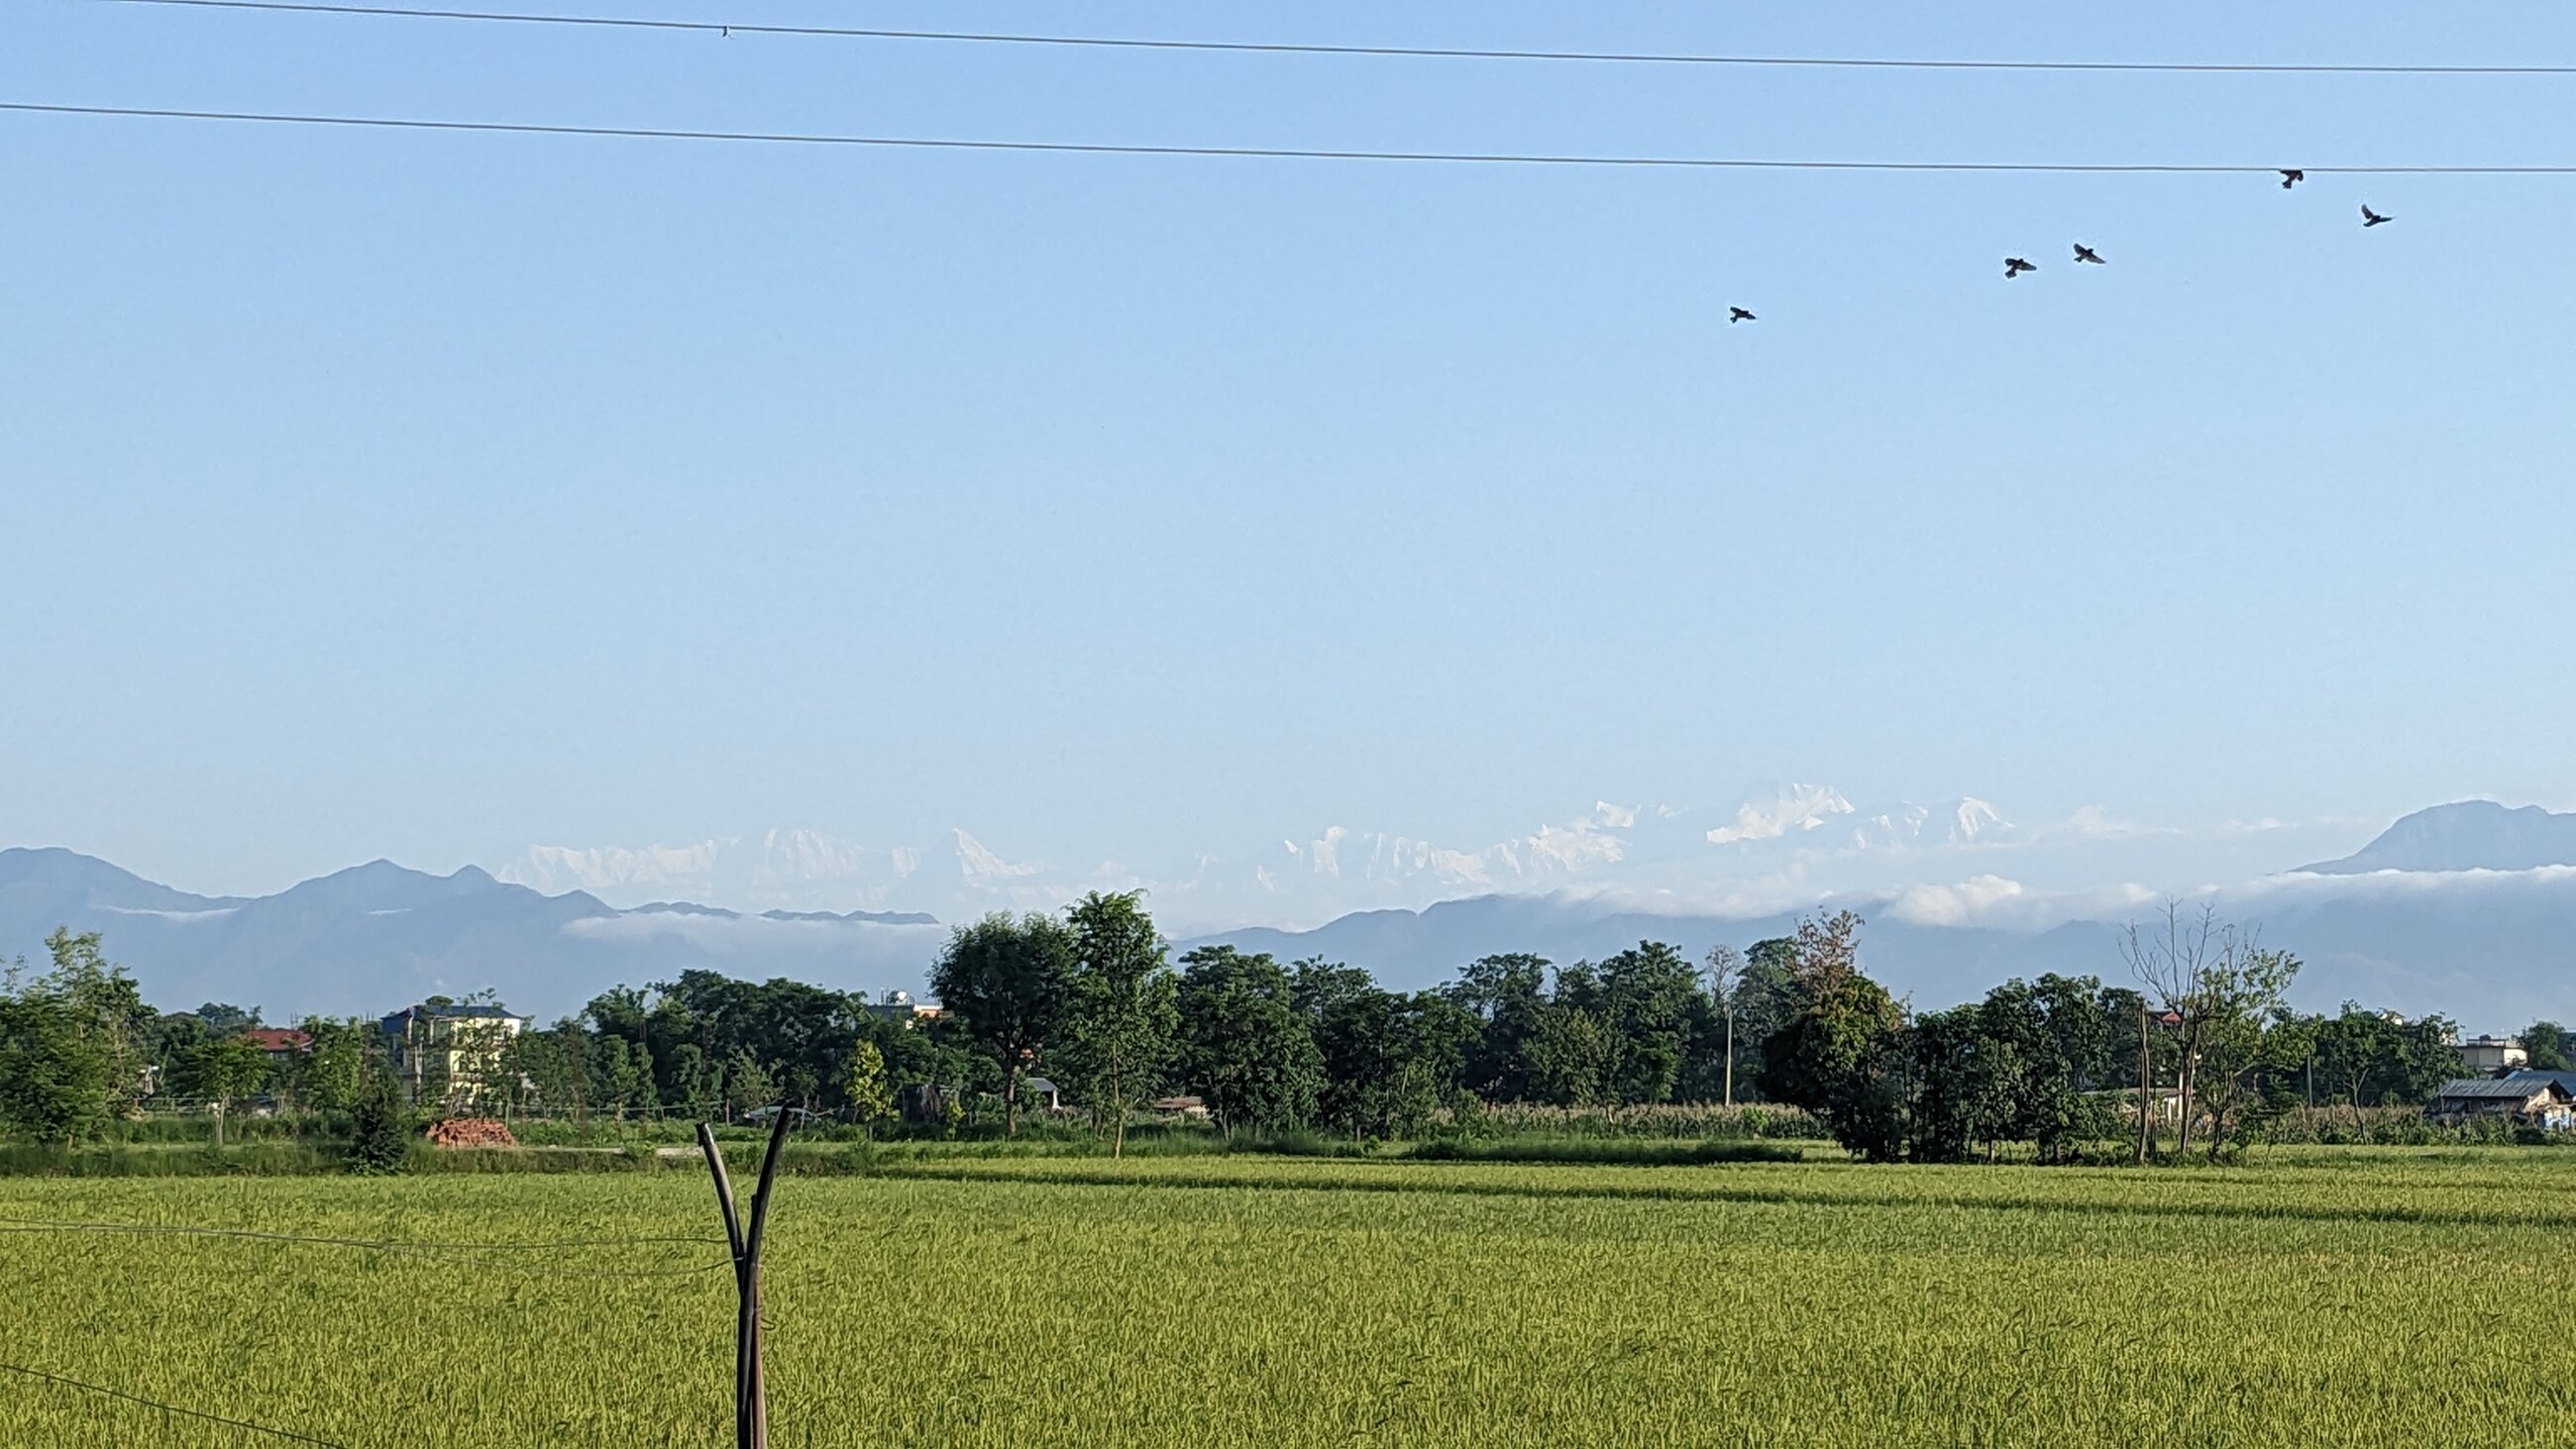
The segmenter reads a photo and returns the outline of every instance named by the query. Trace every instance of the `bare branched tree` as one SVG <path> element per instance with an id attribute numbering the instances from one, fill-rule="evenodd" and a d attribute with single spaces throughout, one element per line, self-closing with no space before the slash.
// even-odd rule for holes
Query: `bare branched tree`
<path id="1" fill-rule="evenodd" d="M 2178 900 L 2168 900 L 2160 924 L 2127 926 L 2121 952 L 2146 996 L 2161 1010 L 2174 1034 L 2178 1124 L 2177 1157 L 2190 1149 L 2204 1057 L 2222 1037 L 2230 1046 L 2221 1117 L 2212 1120 L 2213 1135 L 2224 1130 L 2224 1112 L 2235 1104 L 2243 1083 L 2235 1079 L 2250 1071 L 2259 1055 L 2233 1049 L 2237 1039 L 2251 1029 L 2259 1038 L 2262 1023 L 2279 1008 L 2284 990 L 2299 968 L 2296 957 L 2259 948 L 2258 933 L 2219 920 L 2214 906 L 2204 904 L 2195 916 Z M 2151 1154 L 2152 1043 L 2141 1021 L 2140 1161 Z"/>

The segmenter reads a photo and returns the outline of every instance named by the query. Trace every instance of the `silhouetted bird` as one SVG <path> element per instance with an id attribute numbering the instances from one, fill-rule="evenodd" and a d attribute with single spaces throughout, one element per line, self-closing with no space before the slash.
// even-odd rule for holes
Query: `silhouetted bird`
<path id="1" fill-rule="evenodd" d="M 2038 269 L 2035 264 L 2017 257 L 2007 257 L 2004 264 L 2006 279 L 2011 279 L 2024 272 L 2032 272 Z"/>
<path id="2" fill-rule="evenodd" d="M 1730 324 L 1746 321 L 1758 320 L 1753 312 L 1738 306 L 1730 306 Z"/>
<path id="3" fill-rule="evenodd" d="M 2365 203 L 2361 208 L 2365 228 L 2374 227 L 2392 220 L 2391 216 L 2376 213 Z"/>
<path id="4" fill-rule="evenodd" d="M 2279 174 L 2283 177 L 2281 184 L 2282 189 L 2286 190 L 2290 189 L 2305 179 L 2304 169 L 2281 169 Z"/>
<path id="5" fill-rule="evenodd" d="M 2074 260 L 2078 263 L 2105 264 L 2104 259 L 2091 248 L 2080 243 L 2074 245 Z"/>

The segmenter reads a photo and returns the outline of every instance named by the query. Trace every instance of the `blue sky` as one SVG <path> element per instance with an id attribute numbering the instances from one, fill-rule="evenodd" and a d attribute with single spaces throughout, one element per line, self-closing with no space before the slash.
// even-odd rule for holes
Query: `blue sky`
<path id="1" fill-rule="evenodd" d="M 1089 860 L 1262 841 L 1336 822 L 1481 842 L 1608 800 L 1722 800 L 1757 778 L 1828 779 L 1855 797 L 1979 795 L 2034 821 L 2092 806 L 2148 822 L 2381 816 L 2461 795 L 2576 801 L 2567 345 L 2576 178 L 2129 178 L 1755 174 L 969 154 L 377 132 L 5 115 L 0 135 L 0 840 L 74 845 L 196 890 L 262 890 L 377 854 L 440 870 L 543 842 L 643 845 L 792 824 L 887 843 L 965 826 L 1010 855 Z M 225 14 L 35 0 L 0 14 L 0 99 L 554 122 L 1124 142 L 1846 158 L 2343 164 L 2564 162 L 2569 80 L 1906 74 L 1114 53 Z M 625 4 L 604 13 L 1284 40 L 2028 58 L 2464 62 L 2576 59 L 2576 15 L 2563 7 L 2300 6 L 1998 7 L 1404 6 Z M 2364 235 L 2363 199 L 2399 220 Z"/>

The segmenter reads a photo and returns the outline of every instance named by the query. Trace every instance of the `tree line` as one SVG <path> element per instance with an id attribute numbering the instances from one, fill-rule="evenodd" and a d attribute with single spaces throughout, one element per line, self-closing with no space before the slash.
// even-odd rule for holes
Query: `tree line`
<path id="1" fill-rule="evenodd" d="M 1188 1094 L 1225 1133 L 1315 1131 L 1358 1139 L 1407 1137 L 1471 1103 L 1596 1107 L 1775 1101 L 1812 1111 L 1852 1153 L 1872 1160 L 1959 1161 L 2025 1146 L 2048 1161 L 2128 1143 L 2135 1156 L 2227 1151 L 2294 1107 L 2418 1104 L 2461 1068 L 2442 1017 L 2407 1022 L 2349 1003 L 2335 1016 L 2299 1015 L 2282 1000 L 2299 963 L 2204 915 L 2129 933 L 2127 984 L 2049 973 L 1944 1011 L 1914 1011 L 1861 970 L 1857 916 L 1817 916 L 1790 936 L 1690 955 L 1659 941 L 1571 965 L 1508 952 L 1480 958 L 1430 990 L 1391 991 L 1361 967 L 1207 945 L 1173 958 L 1137 894 L 1094 893 L 1061 912 L 990 916 L 955 929 L 930 974 L 937 1014 L 784 979 L 756 983 L 698 969 L 642 987 L 615 987 L 555 1024 L 476 1040 L 470 1023 L 410 1081 L 429 1109 L 566 1117 L 731 1116 L 778 1102 L 875 1126 L 906 1116 L 938 1129 L 985 1102 L 1005 1134 L 1020 1130 L 1030 1079 L 1042 1076 L 1119 1151 L 1129 1122 L 1166 1095 Z M 296 1111 L 350 1114 L 391 1075 L 386 1037 L 373 1021 L 306 1018 L 309 1050 L 272 1056 L 241 1039 L 259 1014 L 213 1002 L 191 1013 L 156 1014 L 94 936 L 54 935 L 48 972 L 11 971 L 0 989 L 0 1126 L 22 1137 L 72 1141 L 140 1108 L 154 1088 L 218 1104 L 258 1094 Z M 2567 1033 L 2541 1022 L 2529 1033 L 2537 1064 L 2566 1055 Z"/>

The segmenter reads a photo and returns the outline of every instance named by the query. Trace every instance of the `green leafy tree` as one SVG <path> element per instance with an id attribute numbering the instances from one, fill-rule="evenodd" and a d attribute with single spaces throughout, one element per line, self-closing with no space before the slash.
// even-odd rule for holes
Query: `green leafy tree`
<path id="1" fill-rule="evenodd" d="M 353 1172 L 379 1174 L 402 1171 L 416 1123 L 402 1084 L 389 1061 L 372 1056 L 364 1062 L 357 1100 L 352 1111 L 352 1132 L 347 1161 Z"/>
<path id="2" fill-rule="evenodd" d="M 85 1030 L 73 1005 L 50 978 L 25 979 L 22 967 L 13 967 L 0 982 L 0 1122 L 11 1134 L 35 1140 L 68 1143 L 96 1131 L 108 1119 L 109 1063 L 101 1044 Z"/>
<path id="3" fill-rule="evenodd" d="M 884 1056 L 873 1041 L 862 1038 L 855 1043 L 850 1052 L 842 1083 L 843 1094 L 853 1121 L 872 1131 L 875 1126 L 893 1117 L 895 1113 L 894 1095 L 887 1079 Z"/>
<path id="4" fill-rule="evenodd" d="M 1790 969 L 1795 959 L 1795 938 L 1766 938 L 1747 949 L 1724 994 L 1733 1016 L 1732 1044 L 1727 1063 L 1721 1067 L 1721 1090 L 1731 1075 L 1733 1091 L 1726 1094 L 1729 1102 L 1741 1097 L 1749 1090 L 1758 1094 L 1766 1044 L 1797 1014 L 1798 1001 Z"/>
<path id="5" fill-rule="evenodd" d="M 1895 1161 L 1905 1153 L 1907 1046 L 1902 1012 L 1884 988 L 1861 972 L 1857 963 L 1858 915 L 1845 911 L 1801 922 L 1786 968 L 1797 1009 L 1787 1022 L 1765 1042 L 1761 1086 L 1767 1096 L 1815 1112 L 1847 1150 L 1873 1161 Z"/>
<path id="6" fill-rule="evenodd" d="M 2544 1019 L 2533 1023 L 2522 1035 L 2528 1055 L 2528 1066 L 2533 1070 L 2562 1072 L 2576 1070 L 2576 1042 L 2568 1031 L 2558 1023 Z"/>
<path id="7" fill-rule="evenodd" d="M 1481 1025 L 1467 1009 L 1441 993 L 1400 994 L 1381 989 L 1364 970 L 1313 960 L 1296 963 L 1291 979 L 1292 1003 L 1306 1020 L 1320 1057 L 1322 1073 L 1317 1109 L 1320 1122 L 1355 1138 L 1404 1136 L 1421 1130 L 1454 1087 Z"/>
<path id="8" fill-rule="evenodd" d="M 218 1039 L 240 1035 L 263 1024 L 261 1009 L 256 1006 L 244 1008 L 227 1003 L 210 1002 L 201 1005 L 192 1015 L 200 1022 L 208 1035 Z"/>
<path id="9" fill-rule="evenodd" d="M 1442 992 L 1479 1022 L 1479 1033 L 1464 1068 L 1465 1085 L 1478 1096 L 1493 1102 L 1526 1100 L 1531 1094 L 1530 1046 L 1549 1007 L 1547 980 L 1550 962 L 1541 956 L 1513 953 L 1486 956 L 1470 964 Z"/>
<path id="10" fill-rule="evenodd" d="M 1001 1072 L 1006 1134 L 1016 1134 L 1019 1084 L 1061 1032 L 1071 997 L 1075 950 L 1074 931 L 1054 918 L 1034 913 L 1016 919 L 998 913 L 955 930 L 931 973 L 931 985 L 945 1012 L 954 1014 Z"/>
<path id="11" fill-rule="evenodd" d="M 1946 1011 L 1919 1015 L 1904 1032 L 1910 1052 L 1911 1095 L 1907 1105 L 1907 1155 L 1914 1161 L 1953 1162 L 1967 1159 L 1976 1145 L 1985 1142 L 1989 1151 L 2011 1129 L 2024 1079 L 2024 1062 L 2010 1037 L 1990 1034 L 1979 1005 L 1964 1005 Z"/>
<path id="12" fill-rule="evenodd" d="M 307 1018 L 300 1024 L 310 1046 L 294 1060 L 290 1073 L 291 1088 L 305 1107 L 332 1117 L 352 1111 L 358 1101 L 367 1062 L 382 1055 L 381 1030 L 377 1024 L 360 1019 Z"/>
<path id="13" fill-rule="evenodd" d="M 729 1116 L 737 1117 L 756 1108 L 779 1104 L 782 1088 L 773 1065 L 761 1062 L 748 1046 L 738 1047 L 724 1065 L 723 1082 L 723 1100 Z"/>
<path id="14" fill-rule="evenodd" d="M 1137 893 L 1109 894 L 1094 891 L 1075 904 L 1068 913 L 1073 963 L 1061 1033 L 1061 1069 L 1085 1102 L 1111 1126 L 1113 1157 L 1121 1156 L 1127 1119 L 1139 1103 L 1151 1100 L 1176 1052 L 1179 1020 L 1177 979 L 1165 963 L 1165 948 Z"/>
<path id="15" fill-rule="evenodd" d="M 2224 1150 L 2239 1149 L 2290 1099 L 2274 1089 L 2305 1062 L 2308 1044 L 2284 1005 L 2284 995 L 2302 966 L 2295 955 L 2254 945 L 2249 937 L 2207 961 L 2192 1001 L 2198 1019 L 2197 1060 L 2191 1072 L 2199 1111 L 2207 1120 L 2206 1154 L 2214 1162 Z"/>
<path id="16" fill-rule="evenodd" d="M 1560 976 L 1559 997 L 1546 1005 L 1524 1044 L 1527 1099 L 1553 1105 L 1575 1107 L 1601 1105 L 1613 1100 L 1617 1043 L 1597 1010 L 1582 1003 L 1589 996 L 1587 968 L 1579 964 Z M 1565 989 L 1568 976 L 1575 982 L 1575 990 Z"/>
<path id="17" fill-rule="evenodd" d="M 39 1140 L 69 1142 L 94 1133 L 109 1121 L 135 1112 L 144 1090 L 146 1053 L 156 1019 L 129 975 L 103 957 L 100 935 L 56 930 L 46 940 L 52 968 L 39 977 L 28 978 L 21 963 L 0 977 L 0 1121 L 15 1133 Z"/>
<path id="18" fill-rule="evenodd" d="M 695 1043 L 683 1042 L 670 1049 L 668 1073 L 672 1092 L 693 1117 L 702 1119 L 718 1114 L 722 1103 L 722 1067 Z M 629 1092 L 639 1099 L 653 1094 L 655 1077 L 651 1061 L 640 1046 L 630 1053 Z"/>
<path id="19" fill-rule="evenodd" d="M 175 1085 L 182 1094 L 207 1101 L 212 1112 L 214 1145 L 223 1145 L 224 1119 L 233 1101 L 257 1091 L 269 1075 L 271 1064 L 267 1056 L 253 1041 L 237 1036 L 202 1041 L 189 1048 L 178 1060 Z"/>
<path id="20" fill-rule="evenodd" d="M 1322 1060 L 1305 1019 L 1296 1010 L 1289 976 L 1268 954 L 1245 954 L 1229 946 L 1202 947 L 1183 957 L 1178 993 L 1182 1071 L 1199 1090 L 1210 1113 L 1223 1129 L 1285 1130 L 1313 1121 L 1322 1084 Z"/>
<path id="21" fill-rule="evenodd" d="M 1602 960 L 1596 968 L 1598 1014 L 1612 1046 L 1603 1085 L 1608 1099 L 1630 1105 L 1674 1101 L 1696 1046 L 1706 1034 L 1713 1007 L 1701 989 L 1698 969 L 1675 948 L 1662 942 L 1645 941 Z"/>

